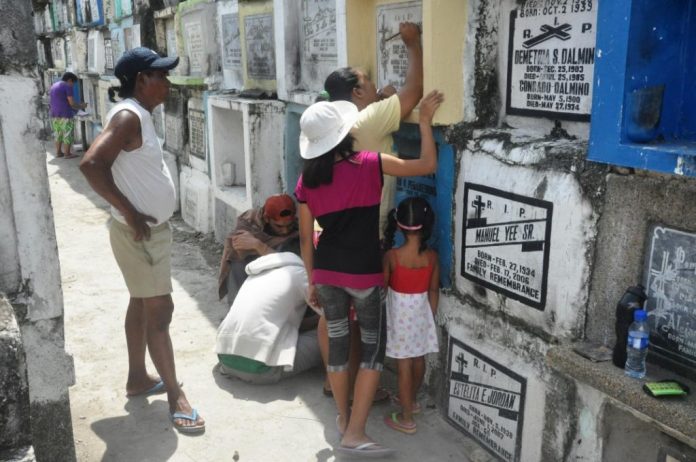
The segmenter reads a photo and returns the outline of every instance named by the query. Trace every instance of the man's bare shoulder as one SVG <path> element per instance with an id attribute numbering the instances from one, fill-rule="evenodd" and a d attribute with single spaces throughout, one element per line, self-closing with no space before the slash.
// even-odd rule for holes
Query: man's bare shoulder
<path id="1" fill-rule="evenodd" d="M 135 131 L 140 132 L 140 119 L 132 110 L 124 108 L 113 114 L 106 128 L 119 131 L 123 130 L 131 132 Z"/>

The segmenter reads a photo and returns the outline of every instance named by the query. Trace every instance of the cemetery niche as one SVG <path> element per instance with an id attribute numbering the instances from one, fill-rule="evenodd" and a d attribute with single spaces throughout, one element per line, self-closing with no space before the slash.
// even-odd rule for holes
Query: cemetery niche
<path id="1" fill-rule="evenodd" d="M 693 73 L 696 68 L 696 10 L 691 2 L 668 0 L 655 9 L 653 4 L 645 0 L 631 0 L 623 2 L 604 1 L 599 3 L 597 45 L 596 70 L 592 122 L 588 159 L 611 164 L 692 176 L 696 175 L 696 80 Z"/>

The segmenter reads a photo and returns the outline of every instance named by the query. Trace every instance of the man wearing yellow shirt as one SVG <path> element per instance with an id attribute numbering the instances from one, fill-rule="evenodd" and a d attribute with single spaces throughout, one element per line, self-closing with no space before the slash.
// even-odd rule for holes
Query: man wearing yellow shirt
<path id="1" fill-rule="evenodd" d="M 396 153 L 392 133 L 399 129 L 400 122 L 406 118 L 419 102 L 423 95 L 423 65 L 420 28 L 415 24 L 406 22 L 400 24 L 399 33 L 407 49 L 408 65 L 405 83 L 398 92 L 391 86 L 378 90 L 367 74 L 361 70 L 350 67 L 340 68 L 330 74 L 325 81 L 324 87 L 329 97 L 329 101 L 343 100 L 353 102 L 359 109 L 359 117 L 351 132 L 355 138 L 354 149 L 359 152 L 364 150 L 385 153 Z M 385 175 L 380 212 L 380 235 L 382 234 L 388 213 L 394 206 L 396 179 Z"/>

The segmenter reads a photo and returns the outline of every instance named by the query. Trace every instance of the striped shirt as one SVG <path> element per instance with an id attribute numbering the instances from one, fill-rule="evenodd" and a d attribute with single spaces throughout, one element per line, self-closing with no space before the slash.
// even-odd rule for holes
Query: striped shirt
<path id="1" fill-rule="evenodd" d="M 379 209 L 383 179 L 380 153 L 361 151 L 348 160 L 343 160 L 334 164 L 333 181 L 329 184 L 310 189 L 305 187 L 301 175 L 295 190 L 295 196 L 300 203 L 306 203 L 315 218 L 323 229 L 314 256 L 314 269 L 311 278 L 312 283 L 362 289 L 384 285 L 379 242 Z"/>

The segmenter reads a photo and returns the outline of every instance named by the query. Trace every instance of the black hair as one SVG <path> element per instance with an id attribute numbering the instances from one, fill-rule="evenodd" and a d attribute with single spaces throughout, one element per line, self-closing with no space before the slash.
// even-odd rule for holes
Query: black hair
<path id="1" fill-rule="evenodd" d="M 400 228 L 404 234 L 415 233 L 419 233 L 421 238 L 419 252 L 424 252 L 427 248 L 427 242 L 432 233 L 435 218 L 434 213 L 430 205 L 426 199 L 419 197 L 409 197 L 400 202 L 397 208 L 392 209 L 389 213 L 386 228 L 384 234 L 384 251 L 388 250 L 392 248 L 394 244 L 394 238 L 398 224 L 410 227 L 422 226 L 417 230 L 407 230 Z"/>
<path id="2" fill-rule="evenodd" d="M 316 158 L 305 160 L 303 168 L 302 177 L 303 185 L 310 189 L 316 188 L 323 184 L 331 184 L 333 177 L 333 170 L 336 154 L 340 155 L 346 161 L 356 154 L 353 148 L 354 139 L 352 135 L 348 134 L 339 144 L 326 153 Z"/>
<path id="3" fill-rule="evenodd" d="M 74 73 L 70 72 L 66 72 L 62 75 L 61 80 L 65 82 L 70 81 L 77 82 L 78 80 L 78 78 Z"/>
<path id="4" fill-rule="evenodd" d="M 329 96 L 329 101 L 336 101 L 340 100 L 352 102 L 352 92 L 354 88 L 358 86 L 359 79 L 356 71 L 350 67 L 343 67 L 332 72 L 325 80 L 324 87 Z"/>
<path id="5" fill-rule="evenodd" d="M 117 102 L 115 98 L 115 94 L 118 94 L 118 97 L 122 100 L 130 97 L 134 95 L 137 73 L 131 76 L 118 76 L 119 82 L 122 84 L 119 86 L 113 86 L 108 88 L 108 94 L 110 102 Z"/>
<path id="6" fill-rule="evenodd" d="M 115 99 L 115 93 L 122 100 L 133 96 L 135 92 L 135 87 L 138 74 L 118 76 L 121 85 L 107 88 L 108 94 L 110 102 L 117 102 Z M 139 73 L 150 75 L 155 70 L 149 69 L 148 70 L 140 71 Z"/>

